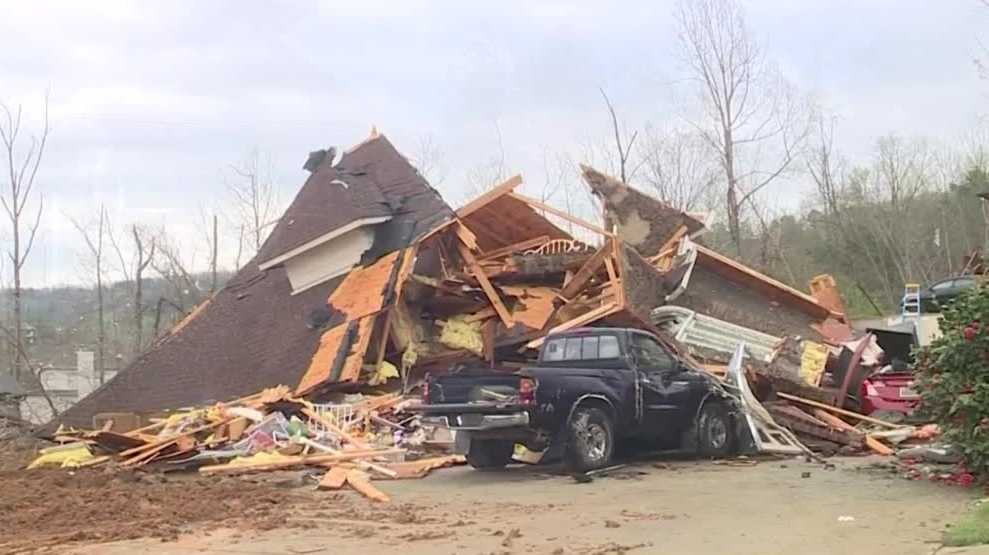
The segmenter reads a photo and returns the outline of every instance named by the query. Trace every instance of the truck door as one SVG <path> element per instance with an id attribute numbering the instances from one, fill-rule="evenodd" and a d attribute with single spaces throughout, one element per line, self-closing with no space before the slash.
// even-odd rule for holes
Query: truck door
<path id="1" fill-rule="evenodd" d="M 681 370 L 677 359 L 666 350 L 659 342 L 649 335 L 638 333 L 631 333 L 629 340 L 629 348 L 636 366 L 642 399 L 643 411 L 643 433 L 655 436 L 678 432 L 683 427 L 689 395 L 689 383 L 681 378 Z"/>

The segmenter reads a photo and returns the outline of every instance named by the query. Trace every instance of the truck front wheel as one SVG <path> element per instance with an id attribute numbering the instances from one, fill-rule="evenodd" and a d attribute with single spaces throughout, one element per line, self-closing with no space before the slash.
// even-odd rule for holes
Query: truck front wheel
<path id="1" fill-rule="evenodd" d="M 466 457 L 467 463 L 475 469 L 493 469 L 502 468 L 511 462 L 514 452 L 514 442 L 510 440 L 484 439 L 472 439 Z"/>
<path id="2" fill-rule="evenodd" d="M 611 459 L 614 448 L 614 436 L 613 425 L 609 416 L 605 411 L 594 407 L 578 407 L 574 412 L 568 424 L 567 433 L 566 463 L 573 470 L 581 472 L 602 468 L 608 465 Z"/>

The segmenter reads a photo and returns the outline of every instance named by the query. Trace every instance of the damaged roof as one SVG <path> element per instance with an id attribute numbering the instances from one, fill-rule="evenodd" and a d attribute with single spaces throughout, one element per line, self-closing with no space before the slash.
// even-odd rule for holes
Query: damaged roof
<path id="1" fill-rule="evenodd" d="M 346 153 L 335 164 L 332 155 L 327 155 L 309 177 L 263 246 L 256 260 L 263 268 L 277 262 L 294 251 L 350 228 L 366 223 L 378 224 L 387 221 L 376 233 L 376 238 L 369 257 L 374 258 L 405 245 L 412 239 L 452 216 L 452 211 L 439 194 L 393 145 L 385 136 L 379 134 Z"/>
<path id="2" fill-rule="evenodd" d="M 662 201 L 640 192 L 617 179 L 604 174 L 587 165 L 581 165 L 582 175 L 594 195 L 603 202 L 605 210 L 605 228 L 609 230 L 617 230 L 617 234 L 645 257 L 655 256 L 676 233 L 679 228 L 686 226 L 688 233 L 693 234 L 706 228 L 704 222 L 693 215 L 679 210 Z"/>
<path id="3" fill-rule="evenodd" d="M 220 291 L 190 314 L 166 336 L 114 378 L 62 414 L 58 421 L 72 426 L 91 426 L 93 415 L 102 412 L 148 412 L 224 400 L 252 393 L 278 384 L 296 384 L 310 366 L 323 332 L 306 324 L 312 314 L 327 309 L 327 301 L 345 275 L 294 295 L 283 265 L 259 269 L 259 263 L 368 215 L 388 215 L 390 219 L 376 230 L 375 242 L 365 256 L 369 262 L 387 252 L 390 244 L 407 243 L 412 236 L 421 235 L 453 215 L 452 209 L 383 135 L 376 135 L 343 155 L 342 160 L 333 167 L 328 160 L 316 169 L 280 220 L 257 256 L 240 270 Z M 348 187 L 332 182 L 342 176 Z"/>

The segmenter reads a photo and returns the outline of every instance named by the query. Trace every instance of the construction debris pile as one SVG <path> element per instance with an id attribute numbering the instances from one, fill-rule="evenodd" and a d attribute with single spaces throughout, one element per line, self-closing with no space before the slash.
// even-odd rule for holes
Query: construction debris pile
<path id="1" fill-rule="evenodd" d="M 397 407 L 402 400 L 400 395 L 358 396 L 337 404 L 316 404 L 291 395 L 289 388 L 281 386 L 230 402 L 204 408 L 175 412 L 147 426 L 126 432 L 113 431 L 113 420 L 108 420 L 102 429 L 91 431 L 61 429 L 54 435 L 60 445 L 43 449 L 28 469 L 49 466 L 82 468 L 111 463 L 117 471 L 152 466 L 163 471 L 197 469 L 201 475 L 224 475 L 297 468 L 317 468 L 323 473 L 318 489 L 341 489 L 345 484 L 375 501 L 388 501 L 388 497 L 370 483 L 372 478 L 394 479 L 419 478 L 434 469 L 463 462 L 461 456 L 431 456 L 424 432 L 412 419 L 398 419 Z"/>
<path id="2" fill-rule="evenodd" d="M 513 191 L 523 182 L 516 176 L 458 210 L 454 217 L 401 250 L 383 256 L 374 263 L 350 272 L 329 298 L 320 346 L 295 392 L 300 395 L 314 395 L 351 386 L 385 384 L 388 380 L 401 377 L 407 391 L 428 373 L 447 372 L 459 366 L 477 364 L 509 370 L 530 362 L 547 333 L 593 324 L 625 325 L 654 330 L 648 312 L 661 303 L 668 286 L 661 271 L 612 233 Z M 562 227 L 578 229 L 586 239 L 578 239 Z"/>

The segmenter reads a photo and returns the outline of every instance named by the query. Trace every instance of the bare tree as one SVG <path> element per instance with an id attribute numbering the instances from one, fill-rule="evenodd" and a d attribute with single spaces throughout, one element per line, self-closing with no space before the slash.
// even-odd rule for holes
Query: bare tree
<path id="1" fill-rule="evenodd" d="M 26 151 L 21 149 L 22 108 L 18 106 L 14 109 L 0 102 L 4 118 L 0 123 L 0 137 L 5 155 L 7 184 L 0 194 L 0 202 L 9 220 L 12 243 L 6 254 L 12 264 L 13 280 L 14 374 L 19 380 L 24 361 L 22 287 L 22 273 L 31 252 L 36 237 L 44 207 L 44 198 L 40 191 L 33 195 L 37 177 L 44 155 L 50 129 L 48 118 L 48 99 L 46 95 L 43 113 L 43 125 L 40 134 L 31 137 Z M 37 202 L 32 214 L 32 200 L 36 198 Z"/>
<path id="2" fill-rule="evenodd" d="M 105 260 L 104 243 L 109 222 L 108 214 L 105 206 L 101 204 L 98 211 L 98 215 L 95 225 L 95 233 L 92 233 L 89 227 L 72 218 L 69 218 L 84 239 L 90 259 L 95 280 L 95 288 L 97 303 L 97 349 L 96 360 L 99 383 L 103 384 L 105 380 L 106 333 L 104 288 L 105 276 Z"/>
<path id="3" fill-rule="evenodd" d="M 207 296 L 190 269 L 194 267 L 194 260 L 183 258 L 183 252 L 172 238 L 163 230 L 158 230 L 155 236 L 156 254 L 150 264 L 155 271 L 167 284 L 168 294 L 163 303 L 174 308 L 181 316 L 187 313 L 192 305 L 196 304 Z"/>
<path id="4" fill-rule="evenodd" d="M 642 181 L 650 186 L 657 197 L 673 207 L 683 211 L 707 210 L 713 207 L 715 189 L 721 176 L 719 163 L 710 153 L 706 143 L 698 133 L 692 130 L 672 129 L 661 131 L 655 128 L 647 127 L 644 144 L 640 146 L 644 163 Z"/>
<path id="5" fill-rule="evenodd" d="M 607 107 L 610 116 L 618 167 L 621 181 L 627 184 L 635 172 L 636 168 L 629 169 L 628 165 L 631 157 L 633 147 L 638 136 L 638 131 L 634 131 L 629 135 L 628 130 L 623 130 L 613 105 L 603 88 L 599 89 Z"/>
<path id="6" fill-rule="evenodd" d="M 419 137 L 417 147 L 412 157 L 412 164 L 417 168 L 419 172 L 433 187 L 437 187 L 444 182 L 446 175 L 443 165 L 443 154 L 441 150 L 434 140 L 432 135 L 427 134 Z"/>
<path id="7" fill-rule="evenodd" d="M 270 169 L 270 160 L 263 160 L 260 152 L 255 148 L 242 164 L 229 166 L 235 177 L 228 185 L 228 189 L 233 197 L 237 218 L 234 227 L 242 230 L 241 234 L 242 248 L 246 240 L 246 245 L 252 256 L 259 250 L 277 216 L 277 196 Z"/>
<path id="8" fill-rule="evenodd" d="M 111 227 L 107 226 L 107 235 L 117 256 L 121 274 L 126 282 L 130 283 L 132 288 L 132 323 L 133 329 L 132 356 L 137 357 L 144 350 L 144 318 L 147 308 L 144 303 L 144 285 L 145 273 L 155 256 L 156 245 L 153 237 L 143 228 L 133 223 L 125 229 L 129 234 L 132 241 L 130 256 L 126 256 Z"/>
<path id="9" fill-rule="evenodd" d="M 736 0 L 681 0 L 676 15 L 684 58 L 692 78 L 697 83 L 703 109 L 701 115 L 691 121 L 718 157 L 724 173 L 726 189 L 724 198 L 729 231 L 737 253 L 742 254 L 742 211 L 751 198 L 786 172 L 799 155 L 810 131 L 810 108 L 766 61 L 758 46 L 749 34 L 742 9 Z"/>
<path id="10" fill-rule="evenodd" d="M 496 148 L 489 158 L 475 165 L 467 170 L 465 177 L 464 202 L 487 191 L 499 184 L 506 178 L 506 157 L 501 129 L 499 124 L 495 120 L 494 125 L 497 143 Z"/>

